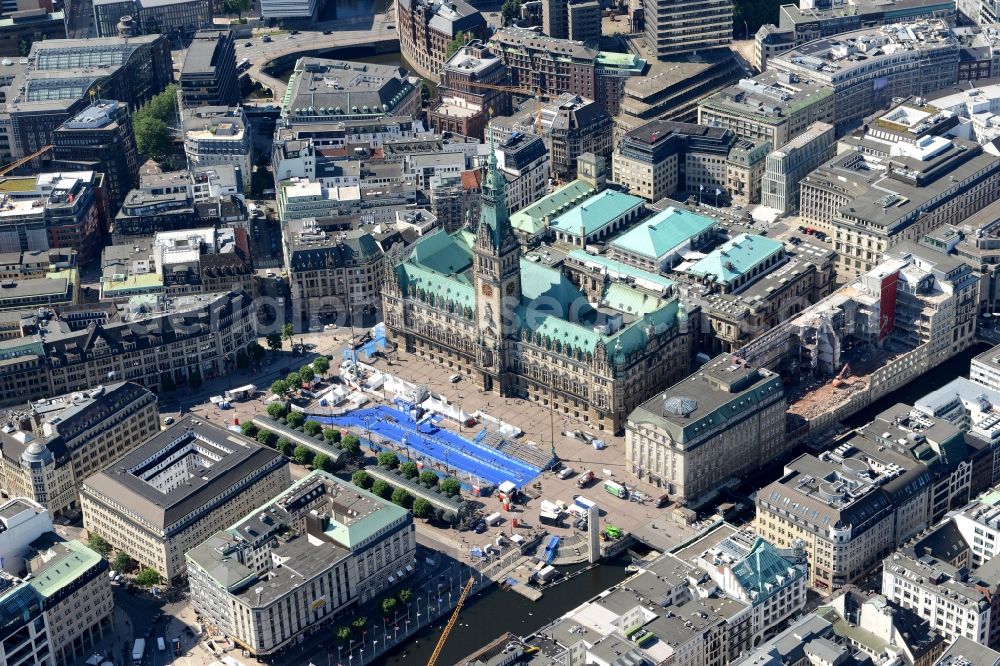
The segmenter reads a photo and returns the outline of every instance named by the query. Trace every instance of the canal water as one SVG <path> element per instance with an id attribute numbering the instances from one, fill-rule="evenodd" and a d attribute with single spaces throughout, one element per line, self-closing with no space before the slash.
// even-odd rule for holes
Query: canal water
<path id="1" fill-rule="evenodd" d="M 449 666 L 508 631 L 519 636 L 528 634 L 624 579 L 628 558 L 618 558 L 583 572 L 546 590 L 539 601 L 533 602 L 511 590 L 501 590 L 495 585 L 465 605 L 438 660 L 438 664 Z M 417 634 L 406 647 L 395 650 L 377 663 L 396 666 L 409 666 L 426 663 L 448 618 L 446 615 L 439 623 Z M 569 576 L 588 565 L 560 568 Z"/>

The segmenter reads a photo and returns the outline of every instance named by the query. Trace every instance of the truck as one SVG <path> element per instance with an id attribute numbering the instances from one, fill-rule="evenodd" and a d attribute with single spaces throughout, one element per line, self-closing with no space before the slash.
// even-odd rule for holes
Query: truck
<path id="1" fill-rule="evenodd" d="M 604 490 L 609 494 L 624 499 L 627 495 L 626 489 L 623 485 L 611 480 L 606 480 L 604 484 Z"/>
<path id="2" fill-rule="evenodd" d="M 591 507 L 596 505 L 596 503 L 583 496 L 578 496 L 574 498 L 574 504 L 579 507 L 583 509 L 585 514 Z"/>
<path id="3" fill-rule="evenodd" d="M 132 652 L 133 666 L 140 666 L 143 662 L 145 651 L 145 639 L 139 638 L 134 641 Z"/>
<path id="4" fill-rule="evenodd" d="M 539 521 L 542 525 L 551 526 L 559 526 L 561 522 L 560 514 L 558 513 L 542 510 L 539 511 Z"/>
<path id="5" fill-rule="evenodd" d="M 594 474 L 592 470 L 586 470 L 577 478 L 576 483 L 578 487 L 582 489 L 592 482 L 594 478 Z"/>
<path id="6" fill-rule="evenodd" d="M 252 384 L 247 385 L 227 390 L 225 393 L 225 398 L 230 401 L 239 401 L 248 399 L 254 396 L 257 391 L 256 386 Z"/>
<path id="7" fill-rule="evenodd" d="M 486 517 L 485 520 L 486 524 L 491 527 L 499 524 L 502 520 L 502 514 L 499 512 L 494 512 Z"/>

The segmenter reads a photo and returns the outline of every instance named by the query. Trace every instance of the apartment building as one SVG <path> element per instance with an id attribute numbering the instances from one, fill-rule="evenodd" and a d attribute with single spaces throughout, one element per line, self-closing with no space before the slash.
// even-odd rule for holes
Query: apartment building
<path id="1" fill-rule="evenodd" d="M 651 398 L 630 413 L 626 425 L 626 467 L 639 477 L 667 490 L 671 495 L 691 501 L 718 487 L 728 479 L 751 473 L 765 461 L 781 459 L 789 450 L 785 434 L 785 413 L 786 401 L 780 376 L 766 370 L 745 367 L 731 357 L 721 356 L 702 367 L 699 371 Z"/>
<path id="2" fill-rule="evenodd" d="M 224 428 L 187 415 L 84 481 L 81 497 L 85 527 L 92 533 L 99 534 L 115 547 L 128 553 L 142 565 L 155 569 L 169 582 L 177 581 L 186 571 L 185 553 L 285 490 L 291 483 L 287 462 L 281 454 Z"/>
<path id="3" fill-rule="evenodd" d="M 134 382 L 121 382 L 84 391 L 28 403 L 24 411 L 14 412 L 12 422 L 0 434 L 0 481 L 4 495 L 11 497 L 26 497 L 45 507 L 53 517 L 79 510 L 78 493 L 85 478 L 106 466 L 159 430 L 159 416 L 155 394 Z"/>
<path id="4" fill-rule="evenodd" d="M 516 132 L 501 144 L 494 146 L 498 168 L 506 180 L 506 199 L 510 210 L 519 210 L 535 202 L 547 192 L 549 178 L 551 174 L 550 156 L 542 139 L 533 135 Z"/>
<path id="5" fill-rule="evenodd" d="M 771 142 L 761 140 L 753 141 L 745 139 L 738 139 L 730 150 L 727 160 L 727 174 L 725 188 L 732 204 L 746 206 L 761 202 L 762 194 L 762 182 L 765 172 L 767 156 L 772 148 Z"/>
<path id="6" fill-rule="evenodd" d="M 251 129 L 246 114 L 241 107 L 218 107 L 202 106 L 188 110 L 183 113 L 184 149 L 189 169 L 195 169 L 199 167 L 226 165 L 234 167 L 241 181 L 244 192 L 250 192 L 253 164 L 253 145 Z"/>
<path id="7" fill-rule="evenodd" d="M 974 382 L 994 391 L 1000 391 L 1000 346 L 996 346 L 974 357 L 970 364 L 970 372 L 969 379 Z"/>
<path id="8" fill-rule="evenodd" d="M 508 115 L 511 111 L 511 92 L 495 88 L 506 85 L 508 76 L 506 69 L 497 57 L 484 48 L 482 43 L 476 39 L 461 48 L 445 62 L 440 75 L 442 80 L 438 86 L 438 99 L 428 112 L 428 123 L 433 130 L 440 133 L 448 132 L 483 139 L 486 125 L 493 117 Z M 495 87 L 487 88 L 478 84 Z"/>
<path id="9" fill-rule="evenodd" d="M 753 141 L 766 141 L 776 148 L 786 144 L 816 122 L 834 124 L 836 100 L 833 89 L 815 78 L 803 73 L 780 73 L 768 71 L 753 78 L 744 78 L 701 100 L 698 105 L 698 124 L 731 129 L 738 137 Z"/>
<path id="10" fill-rule="evenodd" d="M 232 107 L 240 104 L 242 99 L 238 82 L 235 53 L 235 36 L 231 30 L 222 31 L 204 30 L 196 33 L 187 50 L 180 70 L 179 83 L 182 106 L 186 108 L 211 107 Z"/>
<path id="11" fill-rule="evenodd" d="M 786 215 L 797 214 L 799 205 L 799 182 L 814 169 L 831 158 L 834 154 L 836 145 L 834 127 L 828 123 L 816 122 L 811 125 L 803 132 L 787 143 L 767 155 L 765 169 L 761 186 L 761 201 L 765 206 Z"/>
<path id="12" fill-rule="evenodd" d="M 186 554 L 192 604 L 205 620 L 254 656 L 268 656 L 296 642 L 347 609 L 379 597 L 386 590 L 417 573 L 415 525 L 409 511 L 319 470 L 313 472 L 269 501 L 249 508 L 228 528 L 217 533 Z"/>
<path id="13" fill-rule="evenodd" d="M 860 124 L 865 118 L 890 105 L 893 99 L 927 95 L 954 86 L 958 79 L 959 43 L 946 21 L 935 19 L 913 21 L 863 29 L 805 43 L 769 60 L 768 70 L 812 80 L 830 90 L 834 99 L 835 119 L 815 118 L 835 125 L 838 135 Z"/>

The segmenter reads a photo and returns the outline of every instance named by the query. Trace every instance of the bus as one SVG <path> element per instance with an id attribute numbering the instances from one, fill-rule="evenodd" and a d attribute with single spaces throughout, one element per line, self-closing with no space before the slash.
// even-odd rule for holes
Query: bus
<path id="1" fill-rule="evenodd" d="M 626 488 L 622 485 L 616 482 L 607 479 L 604 484 L 604 488 L 606 492 L 619 498 L 625 499 L 627 493 Z"/>

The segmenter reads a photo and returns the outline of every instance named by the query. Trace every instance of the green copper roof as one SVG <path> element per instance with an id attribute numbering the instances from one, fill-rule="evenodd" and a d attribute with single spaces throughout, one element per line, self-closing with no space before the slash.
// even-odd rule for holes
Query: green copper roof
<path id="1" fill-rule="evenodd" d="M 688 211 L 669 207 L 617 237 L 611 242 L 611 246 L 638 255 L 657 260 L 696 236 L 705 232 L 714 226 L 714 220 Z"/>
<path id="2" fill-rule="evenodd" d="M 726 284 L 734 281 L 773 255 L 783 251 L 783 243 L 761 236 L 743 233 L 728 241 L 688 268 L 687 273 L 698 276 L 714 276 L 718 282 Z"/>
<path id="3" fill-rule="evenodd" d="M 635 74 L 641 74 L 644 70 L 646 65 L 646 61 L 631 53 L 608 52 L 600 51 L 596 58 L 596 65 L 600 66 L 634 70 Z"/>
<path id="4" fill-rule="evenodd" d="M 553 221 L 550 226 L 569 234 L 579 235 L 582 227 L 587 235 L 594 233 L 629 211 L 643 204 L 644 200 L 639 197 L 611 190 L 606 190 L 591 197 L 578 206 L 562 214 Z"/>
<path id="5" fill-rule="evenodd" d="M 530 235 L 537 234 L 546 228 L 547 222 L 546 218 L 551 218 L 584 201 L 596 191 L 589 183 L 577 179 L 566 184 L 532 204 L 513 214 L 510 221 L 513 227 L 520 232 Z"/>
<path id="6" fill-rule="evenodd" d="M 561 271 L 529 260 L 522 257 L 520 261 L 521 271 L 522 301 L 527 302 L 541 298 L 551 299 L 560 304 L 567 306 L 576 303 L 576 308 L 583 304 L 586 309 L 590 309 L 584 295 L 565 277 Z"/>
<path id="7" fill-rule="evenodd" d="M 577 249 L 570 252 L 567 256 L 590 265 L 599 267 L 612 278 L 618 278 L 628 276 L 633 277 L 642 286 L 652 289 L 669 289 L 676 285 L 674 281 L 664 276 L 639 269 L 625 263 L 611 259 L 603 255 L 593 255 L 581 249 Z"/>
<path id="8" fill-rule="evenodd" d="M 619 311 L 635 316 L 641 316 L 656 311 L 665 305 L 665 301 L 658 297 L 647 292 L 632 288 L 619 282 L 614 282 L 608 285 L 602 297 L 602 304 Z"/>
<path id="9" fill-rule="evenodd" d="M 462 273 L 471 268 L 472 258 L 464 237 L 450 235 L 442 232 L 430 234 L 419 239 L 413 246 L 409 261 L 434 271 L 442 275 L 452 275 Z"/>
<path id="10" fill-rule="evenodd" d="M 65 541 L 54 545 L 53 548 L 57 550 L 56 556 L 45 564 L 44 568 L 28 582 L 38 594 L 46 598 L 52 596 L 87 572 L 101 561 L 101 557 L 94 551 L 77 541 Z"/>

